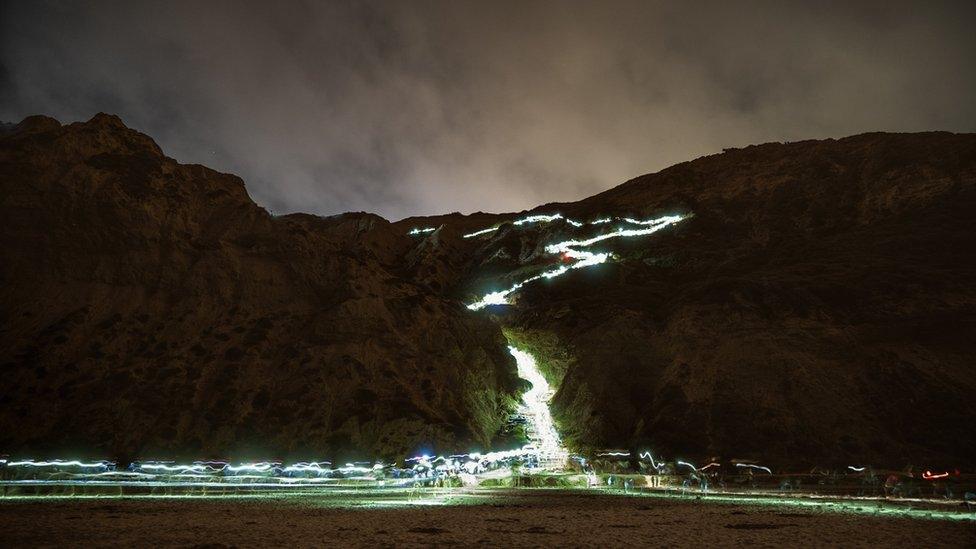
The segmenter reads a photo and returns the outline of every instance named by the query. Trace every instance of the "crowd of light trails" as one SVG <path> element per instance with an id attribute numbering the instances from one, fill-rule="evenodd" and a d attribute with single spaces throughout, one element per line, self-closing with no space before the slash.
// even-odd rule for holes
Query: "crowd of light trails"
<path id="1" fill-rule="evenodd" d="M 563 446 L 548 406 L 553 392 L 531 354 L 510 346 L 509 351 L 516 360 L 519 376 L 531 383 L 531 388 L 524 394 L 520 411 L 528 422 L 530 443 L 520 448 L 504 451 L 433 456 L 420 455 L 404 460 L 402 464 L 358 462 L 335 466 L 329 461 L 300 462 L 289 464 L 273 461 L 232 463 L 223 461 L 197 461 L 186 463 L 167 461 L 135 461 L 120 469 L 113 461 L 0 459 L 0 484 L 35 483 L 67 484 L 134 483 L 204 487 L 226 482 L 242 482 L 252 487 L 365 481 L 393 487 L 404 487 L 441 479 L 467 477 L 473 480 L 496 479 L 511 475 L 515 466 L 528 472 L 558 471 L 575 461 L 588 477 L 596 479 L 596 465 L 619 469 L 619 462 L 631 462 L 632 454 L 623 450 L 598 453 L 591 459 L 571 454 Z M 507 304 L 510 295 L 532 281 L 560 276 L 570 270 L 604 263 L 612 257 L 608 252 L 592 252 L 582 249 L 610 239 L 649 235 L 686 219 L 689 215 L 672 215 L 646 220 L 609 217 L 583 223 L 557 215 L 535 215 L 514 221 L 514 226 L 562 221 L 575 228 L 609 224 L 617 221 L 627 225 L 587 238 L 562 241 L 545 247 L 545 251 L 571 262 L 522 280 L 505 290 L 490 293 L 467 307 L 477 310 L 489 305 Z M 665 461 L 645 451 L 637 454 L 635 461 L 643 473 L 684 479 L 684 487 L 694 480 L 704 492 L 708 487 L 708 479 L 721 477 L 722 463 L 712 461 L 702 466 L 680 459 Z M 751 478 L 755 475 L 774 476 L 772 468 L 750 462 L 732 460 L 727 468 L 730 476 Z M 848 475 L 872 480 L 877 475 L 871 466 L 847 466 Z M 954 473 L 925 470 L 920 479 L 932 482 L 950 479 Z M 469 238 L 497 231 L 500 225 L 464 235 Z M 432 232 L 436 228 L 418 228 L 410 231 L 411 236 Z"/>
<path id="2" fill-rule="evenodd" d="M 516 360 L 519 376 L 531 383 L 531 388 L 523 394 L 522 411 L 530 426 L 529 437 L 535 448 L 539 464 L 545 467 L 560 468 L 565 466 L 569 453 L 563 446 L 549 408 L 549 402 L 553 395 L 553 391 L 539 369 L 534 357 L 529 353 L 509 345 L 509 351 Z"/>
<path id="3" fill-rule="evenodd" d="M 510 296 L 528 284 L 538 280 L 555 278 L 573 270 L 601 264 L 610 260 L 611 254 L 607 252 L 593 252 L 581 249 L 614 238 L 644 236 L 652 234 L 686 219 L 688 215 L 670 215 L 649 220 L 641 221 L 630 218 L 621 218 L 624 222 L 641 228 L 621 228 L 581 240 L 569 240 L 545 246 L 545 252 L 559 257 L 568 262 L 517 282 L 505 289 L 487 293 L 480 299 L 468 305 L 470 310 L 479 310 L 492 305 L 505 305 L 510 303 Z M 552 221 L 556 219 L 563 219 L 561 215 L 555 214 L 551 216 L 532 216 L 515 222 L 513 224 Z M 601 224 L 610 222 L 610 219 L 601 219 L 587 224 Z M 487 229 L 465 236 L 476 236 L 496 229 Z M 583 224 L 567 219 L 574 226 L 583 226 Z"/>

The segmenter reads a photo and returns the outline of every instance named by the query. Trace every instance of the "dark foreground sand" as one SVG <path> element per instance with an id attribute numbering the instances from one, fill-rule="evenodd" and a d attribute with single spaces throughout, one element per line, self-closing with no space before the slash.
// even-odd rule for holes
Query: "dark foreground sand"
<path id="1" fill-rule="evenodd" d="M 499 546 L 784 546 L 842 546 L 971 547 L 976 545 L 976 522 L 965 520 L 943 520 L 830 512 L 817 507 L 762 506 L 564 491 L 518 490 L 463 493 L 417 494 L 407 497 L 355 497 L 347 495 L 281 495 L 241 498 L 130 499 L 126 498 L 0 500 L 0 546 L 218 546 L 409 546 L 481 544 Z"/>

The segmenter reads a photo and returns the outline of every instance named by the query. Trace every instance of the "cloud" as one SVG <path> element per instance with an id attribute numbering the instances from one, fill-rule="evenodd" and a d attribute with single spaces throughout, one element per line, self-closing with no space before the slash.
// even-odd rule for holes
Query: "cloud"
<path id="1" fill-rule="evenodd" d="M 101 110 L 118 114 L 130 125 L 153 136 L 170 156 L 243 176 L 254 199 L 277 213 L 304 211 L 321 214 L 364 209 L 395 219 L 414 214 L 520 210 L 545 202 L 579 199 L 639 175 L 727 147 L 759 142 L 842 136 L 865 131 L 976 130 L 976 68 L 970 24 L 976 17 L 972 3 L 738 3 L 484 2 L 281 3 L 245 6 L 240 2 L 153 3 L 97 2 L 4 4 L 0 28 L 0 120 L 15 120 L 41 112 L 65 121 L 82 120 Z"/>

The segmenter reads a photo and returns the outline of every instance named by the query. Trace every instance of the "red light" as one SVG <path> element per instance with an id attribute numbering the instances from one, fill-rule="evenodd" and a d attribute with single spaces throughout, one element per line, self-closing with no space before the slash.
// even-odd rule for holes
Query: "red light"
<path id="1" fill-rule="evenodd" d="M 935 474 L 928 470 L 923 473 L 922 478 L 926 480 L 930 480 L 946 478 L 950 475 L 946 472 Z"/>

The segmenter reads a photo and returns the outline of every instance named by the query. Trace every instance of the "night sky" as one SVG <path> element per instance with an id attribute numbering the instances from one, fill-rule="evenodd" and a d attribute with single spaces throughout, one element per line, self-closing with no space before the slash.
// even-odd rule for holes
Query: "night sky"
<path id="1" fill-rule="evenodd" d="M 85 120 L 100 110 L 120 115 L 127 124 L 154 137 L 168 155 L 243 176 L 255 201 L 277 213 L 301 211 L 326 215 L 352 210 L 372 211 L 393 219 L 418 214 L 520 210 L 546 202 L 581 199 L 638 175 L 729 147 L 761 142 L 836 137 L 868 131 L 976 130 L 976 2 L 718 2 L 710 3 L 512 2 L 255 3 L 153 2 L 5 2 L 0 13 L 0 120 L 14 122 L 39 112 L 66 122 Z"/>

